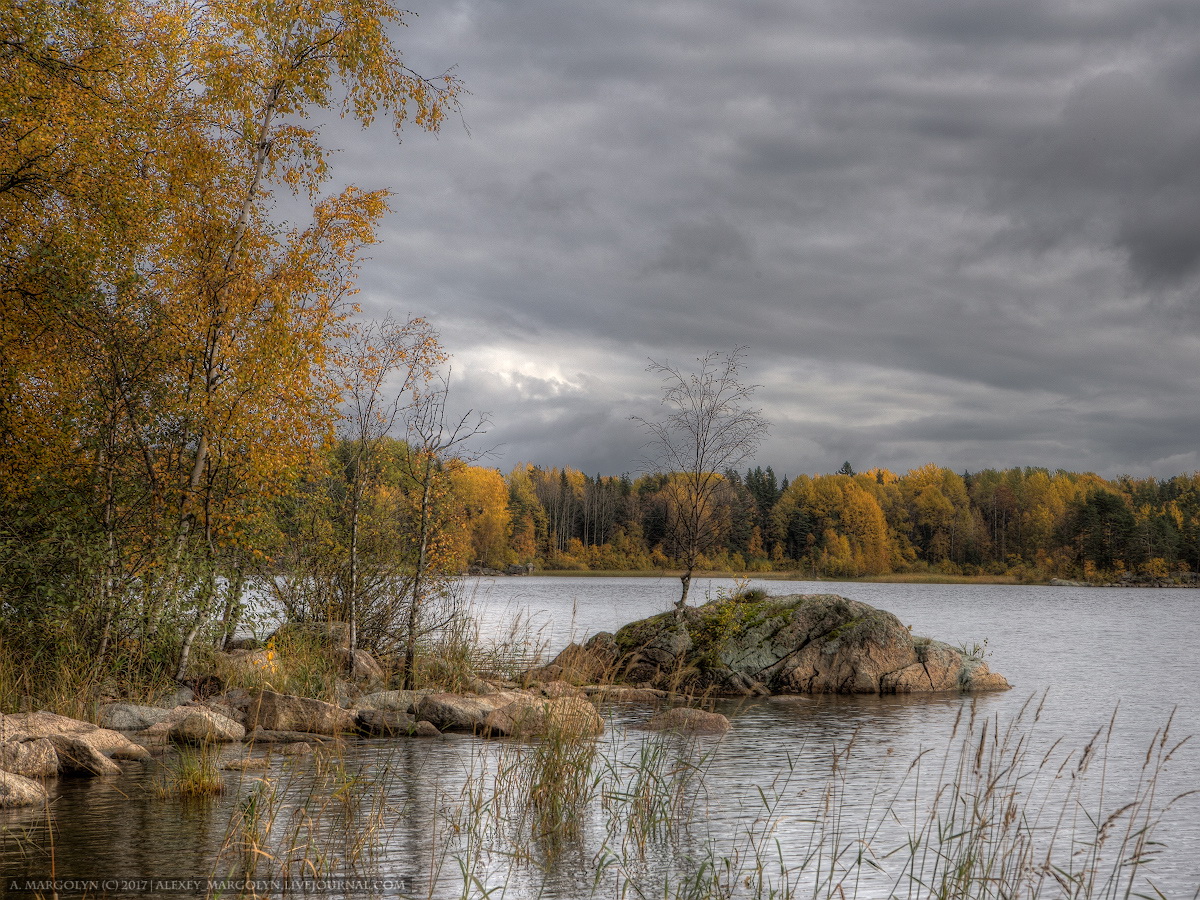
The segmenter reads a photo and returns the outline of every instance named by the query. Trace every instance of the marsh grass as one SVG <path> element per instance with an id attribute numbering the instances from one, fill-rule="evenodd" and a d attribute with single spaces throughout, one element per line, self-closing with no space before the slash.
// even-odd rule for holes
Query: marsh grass
<path id="1" fill-rule="evenodd" d="M 895 896 L 994 898 L 1024 897 L 1105 898 L 1160 895 L 1146 869 L 1163 847 L 1156 835 L 1167 813 L 1190 792 L 1161 799 L 1158 788 L 1164 770 L 1187 740 L 1172 737 L 1170 720 L 1150 737 L 1132 793 L 1114 802 L 1108 792 L 1116 712 L 1080 751 L 1063 751 L 1060 741 L 1043 750 L 1031 739 L 1042 709 L 1030 703 L 1009 723 L 961 714 L 945 756 L 940 761 L 932 802 L 918 804 L 914 795 L 906 843 L 892 852 L 904 862 L 894 883 Z M 920 771 L 927 761 L 924 755 L 913 762 L 913 785 L 923 784 Z"/>
<path id="2" fill-rule="evenodd" d="M 93 719 L 100 701 L 119 696 L 134 699 L 149 700 L 177 687 L 145 647 L 134 643 L 116 648 L 105 660 L 98 660 L 94 653 L 69 640 L 54 643 L 19 641 L 0 633 L 0 712 L 32 711 L 44 709 L 75 718 Z"/>
<path id="3" fill-rule="evenodd" d="M 1084 900 L 1166 896 L 1155 886 L 1149 866 L 1162 848 L 1157 835 L 1166 816 L 1182 796 L 1159 797 L 1160 777 L 1183 743 L 1170 737 L 1170 723 L 1151 737 L 1131 794 L 1113 802 L 1108 769 L 1115 717 L 1084 747 L 1073 751 L 1038 735 L 1041 707 L 1031 703 L 1009 722 L 978 716 L 974 706 L 964 706 L 943 749 L 921 750 L 906 766 L 860 771 L 857 738 L 831 751 L 823 784 L 813 794 L 813 777 L 792 754 L 771 783 L 759 786 L 749 807 L 734 813 L 710 791 L 721 766 L 721 746 L 692 738 L 626 733 L 578 759 L 569 741 L 524 748 L 492 748 L 483 765 L 472 770 L 442 828 L 442 857 L 457 862 L 462 897 L 539 896 L 563 896 L 562 869 L 586 873 L 591 896 L 625 898 L 895 898 L 899 900 Z M 537 852 L 513 852 L 514 847 L 537 847 Z M 566 776 L 557 765 L 579 769 Z"/>
<path id="4" fill-rule="evenodd" d="M 394 776 L 386 760 L 380 767 L 349 760 L 336 748 L 276 763 L 270 775 L 240 780 L 235 788 L 237 795 L 212 875 L 219 879 L 280 879 L 284 885 L 294 880 L 363 874 L 378 875 L 378 855 L 392 840 L 391 830 L 404 814 L 392 804 L 387 786 Z"/>
<path id="5" fill-rule="evenodd" d="M 421 644 L 418 665 L 418 686 L 432 686 L 446 691 L 469 687 L 475 679 L 516 681 L 530 669 L 544 661 L 549 644 L 544 624 L 535 628 L 528 610 L 518 610 L 499 631 L 484 639 L 481 633 L 480 618 L 470 604 L 463 613 L 452 620 L 442 629 Z"/>
<path id="6" fill-rule="evenodd" d="M 640 732 L 612 720 L 602 739 L 563 729 L 536 741 L 461 739 L 428 756 L 425 744 L 410 744 L 405 766 L 386 749 L 368 758 L 335 750 L 274 762 L 265 777 L 226 774 L 230 817 L 213 873 L 216 877 L 285 878 L 396 874 L 398 843 L 407 847 L 400 871 L 414 874 L 413 895 L 428 898 L 577 898 L 725 900 L 888 898 L 894 900 L 1106 900 L 1174 895 L 1152 878 L 1165 820 L 1180 796 L 1160 796 L 1162 777 L 1184 743 L 1172 737 L 1170 721 L 1148 741 L 1131 780 L 1128 761 L 1115 749 L 1116 715 L 1082 747 L 1072 749 L 1041 734 L 1041 707 L 1032 701 L 1011 720 L 983 716 L 965 703 L 946 741 L 887 767 L 863 752 L 860 736 L 827 751 L 793 746 L 769 783 L 733 792 L 726 743 L 706 737 Z M 416 777 L 423 786 L 417 795 L 396 787 Z M 413 759 L 439 761 L 431 770 L 413 769 Z M 413 826 L 423 835 L 412 844 Z"/>
<path id="7" fill-rule="evenodd" d="M 153 786 L 154 793 L 161 799 L 176 798 L 187 800 L 196 800 L 222 795 L 225 789 L 224 780 L 218 766 L 219 749 L 210 744 L 183 744 L 165 757 L 160 773 Z"/>

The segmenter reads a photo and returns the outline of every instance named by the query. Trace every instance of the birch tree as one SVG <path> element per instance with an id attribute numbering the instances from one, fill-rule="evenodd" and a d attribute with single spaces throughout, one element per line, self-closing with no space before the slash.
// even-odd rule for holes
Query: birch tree
<path id="1" fill-rule="evenodd" d="M 754 455 L 769 426 L 759 410 L 749 404 L 757 386 L 742 381 L 746 349 L 739 346 L 723 357 L 715 351 L 697 360 L 698 368 L 692 373 L 672 364 L 650 361 L 647 370 L 661 379 L 663 415 L 657 419 L 633 418 L 649 436 L 647 470 L 667 475 L 663 490 L 667 498 L 667 535 L 671 552 L 683 568 L 678 609 L 686 605 L 693 574 L 701 554 L 715 546 L 720 536 L 716 507 L 724 471 L 735 469 Z"/>

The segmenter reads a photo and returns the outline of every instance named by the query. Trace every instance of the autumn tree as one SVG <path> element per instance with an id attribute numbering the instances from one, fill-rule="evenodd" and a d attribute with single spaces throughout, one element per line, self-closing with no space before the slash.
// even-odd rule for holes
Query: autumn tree
<path id="1" fill-rule="evenodd" d="M 408 536 L 412 561 L 412 573 L 407 593 L 407 607 L 402 667 L 403 687 L 408 690 L 414 686 L 418 639 L 432 628 L 427 620 L 433 600 L 445 596 L 449 571 L 446 562 L 455 556 L 446 544 L 450 534 L 444 519 L 453 508 L 446 502 L 451 490 L 446 470 L 448 462 L 478 459 L 485 451 L 468 449 L 471 442 L 486 431 L 489 421 L 486 415 L 470 410 L 456 417 L 448 412 L 450 373 L 446 371 L 436 375 L 427 388 L 417 393 L 405 414 L 407 451 L 403 463 L 403 482 L 410 502 L 405 513 L 409 521 Z"/>
<path id="2" fill-rule="evenodd" d="M 461 507 L 465 547 L 462 562 L 486 567 L 499 568 L 507 565 L 507 547 L 511 529 L 511 518 L 508 489 L 501 474 L 494 469 L 467 465 L 458 465 L 450 469 L 451 486 L 455 500 Z"/>
<path id="3" fill-rule="evenodd" d="M 283 5 L 246 0 L 213 5 L 85 0 L 70 4 L 35 2 L 0 8 L 0 114 L 5 136 L 0 157 L 0 496 L 22 536 L 8 545 L 44 549 L 25 558 L 43 574 L 52 555 L 70 604 L 59 616 L 103 654 L 117 622 L 145 637 L 184 629 L 178 671 L 185 669 L 192 644 L 210 623 L 218 596 L 218 572 L 250 553 L 268 501 L 288 489 L 329 428 L 338 389 L 325 375 L 329 348 L 350 305 L 357 251 L 374 240 L 374 226 L 386 208 L 386 193 L 349 187 L 329 197 L 320 193 L 330 170 L 318 132 L 304 121 L 314 107 L 334 106 L 365 123 L 379 117 L 434 130 L 455 102 L 454 78 L 423 79 L 405 66 L 389 36 L 402 14 L 380 0 L 297 0 Z M 311 202 L 312 222 L 291 226 L 270 220 L 272 192 L 291 189 Z M 33 614 L 47 605 L 21 602 Z"/>
<path id="4" fill-rule="evenodd" d="M 340 615 L 349 625 L 351 650 L 357 649 L 358 611 L 361 599 L 359 537 L 362 507 L 368 491 L 379 481 L 382 444 L 403 416 L 405 405 L 416 401 L 438 365 L 447 359 L 432 328 L 419 317 L 403 323 L 388 317 L 379 322 L 356 322 L 348 331 L 336 356 L 335 371 L 343 387 L 343 402 L 338 428 L 345 449 L 340 461 L 345 485 L 345 516 L 349 531 Z"/>
<path id="5" fill-rule="evenodd" d="M 769 426 L 759 410 L 748 405 L 757 386 L 745 383 L 741 377 L 746 348 L 738 347 L 722 358 L 716 351 L 698 360 L 699 369 L 691 373 L 668 363 L 650 362 L 647 370 L 661 378 L 664 415 L 657 419 L 634 418 L 649 436 L 649 469 L 670 474 L 663 487 L 667 497 L 667 534 L 672 553 L 682 566 L 680 608 L 686 604 L 693 573 L 700 555 L 714 546 L 720 535 L 719 520 L 714 514 L 723 471 L 735 469 L 754 454 Z"/>

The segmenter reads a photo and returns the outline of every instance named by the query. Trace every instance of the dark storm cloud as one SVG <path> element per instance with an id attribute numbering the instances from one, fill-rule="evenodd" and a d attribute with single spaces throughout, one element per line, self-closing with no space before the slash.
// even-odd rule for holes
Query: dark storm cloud
<path id="1" fill-rule="evenodd" d="M 627 416 L 655 414 L 658 384 L 644 372 L 646 358 L 685 363 L 710 350 L 749 346 L 748 373 L 774 426 L 759 458 L 782 472 L 831 471 L 844 460 L 902 470 L 931 460 L 962 470 L 994 465 L 1033 465 L 1166 475 L 1195 466 L 1200 427 L 1187 414 L 1196 393 L 1196 296 L 1200 275 L 1200 3 L 1159 1 L 1075 4 L 1046 0 L 847 0 L 572 4 L 553 0 L 463 0 L 427 6 L 399 38 L 413 67 L 432 73 L 454 63 L 471 91 L 462 108 L 469 134 L 452 119 L 437 139 L 414 135 L 397 149 L 381 137 L 344 134 L 340 176 L 365 186 L 393 185 L 393 210 L 361 276 L 367 313 L 392 309 L 430 316 L 454 357 L 463 402 L 492 411 L 501 467 L 521 460 L 617 473 L 635 465 L 640 437 Z"/>
<path id="2" fill-rule="evenodd" d="M 1122 71 L 1104 72 L 1075 86 L 1068 95 L 1058 121 L 1012 142 L 1010 170 L 1004 174 L 1013 202 L 1027 229 L 1047 246 L 1082 236 L 1125 252 L 1132 272 L 1148 286 L 1174 285 L 1193 273 L 1200 262 L 1200 112 L 1194 94 L 1177 94 L 1160 81 Z"/>

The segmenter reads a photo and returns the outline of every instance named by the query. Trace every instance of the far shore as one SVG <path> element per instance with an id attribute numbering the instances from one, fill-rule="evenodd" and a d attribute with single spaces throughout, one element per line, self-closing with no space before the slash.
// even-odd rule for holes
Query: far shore
<path id="1" fill-rule="evenodd" d="M 854 578 L 819 576 L 798 572 L 749 572 L 733 573 L 725 571 L 697 571 L 692 574 L 694 579 L 705 578 L 734 580 L 739 579 L 751 579 L 767 581 L 796 581 L 842 583 L 914 583 L 947 584 L 1045 584 L 1048 582 L 1022 580 L 1010 575 L 951 575 L 935 573 L 894 573 L 885 575 Z M 547 569 L 534 571 L 518 577 L 574 577 L 583 578 L 606 577 L 644 577 L 678 579 L 682 573 L 678 571 L 658 569 L 646 570 L 562 570 Z"/>

